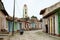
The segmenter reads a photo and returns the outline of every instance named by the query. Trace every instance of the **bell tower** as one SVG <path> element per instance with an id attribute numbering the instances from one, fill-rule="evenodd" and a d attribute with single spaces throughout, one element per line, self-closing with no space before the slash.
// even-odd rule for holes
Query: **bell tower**
<path id="1" fill-rule="evenodd" d="M 26 4 L 24 4 L 23 11 L 23 18 L 27 18 L 28 17 L 27 10 L 28 9 Z"/>

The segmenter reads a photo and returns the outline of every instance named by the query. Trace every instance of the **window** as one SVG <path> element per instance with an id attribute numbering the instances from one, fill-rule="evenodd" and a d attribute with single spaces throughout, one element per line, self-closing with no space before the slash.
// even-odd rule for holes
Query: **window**
<path id="1" fill-rule="evenodd" d="M 35 28 L 35 23 L 33 21 L 31 24 L 32 28 Z"/>
<path id="2" fill-rule="evenodd" d="M 27 14 L 27 12 L 24 13 Z"/>
<path id="3" fill-rule="evenodd" d="M 22 23 L 20 23 L 20 29 L 22 29 Z"/>

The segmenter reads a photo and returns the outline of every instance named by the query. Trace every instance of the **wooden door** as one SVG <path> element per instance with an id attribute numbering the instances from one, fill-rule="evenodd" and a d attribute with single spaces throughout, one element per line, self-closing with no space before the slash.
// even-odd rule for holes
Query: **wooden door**
<path id="1" fill-rule="evenodd" d="M 20 29 L 22 29 L 22 23 L 20 23 Z"/>
<path id="2" fill-rule="evenodd" d="M 50 35 L 52 32 L 52 17 L 50 17 Z"/>
<path id="3" fill-rule="evenodd" d="M 55 16 L 53 16 L 53 32 L 55 36 Z"/>

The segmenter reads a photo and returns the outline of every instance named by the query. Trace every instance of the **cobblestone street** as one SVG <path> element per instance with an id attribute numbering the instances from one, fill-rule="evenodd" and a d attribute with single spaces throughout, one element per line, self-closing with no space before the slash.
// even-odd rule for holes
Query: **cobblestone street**
<path id="1" fill-rule="evenodd" d="M 25 31 L 23 35 L 21 35 L 18 33 L 16 34 L 12 37 L 10 37 L 10 40 L 60 40 L 60 38 L 58 37 L 51 36 L 48 34 L 44 33 L 40 30 L 35 31 L 37 30 L 33 31 Z"/>

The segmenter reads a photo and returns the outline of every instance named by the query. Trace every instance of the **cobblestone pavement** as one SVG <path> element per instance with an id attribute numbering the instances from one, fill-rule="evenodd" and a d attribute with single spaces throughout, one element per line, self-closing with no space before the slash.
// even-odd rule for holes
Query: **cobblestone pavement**
<path id="1" fill-rule="evenodd" d="M 15 34 L 15 36 L 11 37 L 10 36 L 10 40 L 60 40 L 59 36 L 58 38 L 51 36 L 48 34 L 44 33 L 40 30 L 36 30 L 34 31 L 25 31 L 23 35 L 18 34 L 20 33 Z"/>

